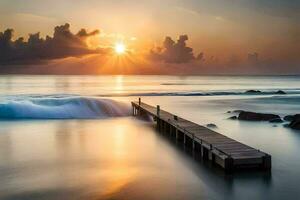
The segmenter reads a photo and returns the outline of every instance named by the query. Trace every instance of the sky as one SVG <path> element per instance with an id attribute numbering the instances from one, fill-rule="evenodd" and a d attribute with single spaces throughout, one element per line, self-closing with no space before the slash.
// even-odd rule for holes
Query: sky
<path id="1" fill-rule="evenodd" d="M 0 73 L 103 74 L 240 74 L 300 74 L 300 0 L 151 0 L 112 0 L 108 1 L 90 0 L 25 0 L 0 0 Z M 121 43 L 127 50 L 121 54 L 115 52 L 115 45 Z"/>

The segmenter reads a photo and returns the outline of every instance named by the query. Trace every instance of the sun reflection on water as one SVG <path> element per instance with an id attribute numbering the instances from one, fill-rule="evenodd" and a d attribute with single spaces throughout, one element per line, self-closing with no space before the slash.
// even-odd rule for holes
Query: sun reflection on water
<path id="1" fill-rule="evenodd" d="M 122 93 L 123 91 L 123 76 L 121 75 L 119 75 L 115 77 L 115 89 L 114 87 L 115 93 Z"/>

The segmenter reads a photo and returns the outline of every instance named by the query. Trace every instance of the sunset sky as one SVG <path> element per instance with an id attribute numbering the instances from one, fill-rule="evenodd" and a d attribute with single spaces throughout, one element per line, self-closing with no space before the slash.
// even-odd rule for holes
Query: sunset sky
<path id="1" fill-rule="evenodd" d="M 166 0 L 137 1 L 129 0 L 112 0 L 108 1 L 90 0 L 85 1 L 79 0 L 0 0 L 0 50 L 0 73 L 25 73 L 102 74 L 190 74 L 300 74 L 300 1 L 296 0 Z M 40 32 L 40 36 L 33 36 L 28 42 L 29 34 Z M 57 30 L 58 35 L 53 33 L 55 26 L 60 26 Z M 124 48 L 122 52 L 117 52 L 117 48 Z M 3 32 L 10 27 L 13 31 Z M 20 36 L 25 38 L 15 42 Z M 11 33 L 12 39 L 7 39 Z M 65 31 L 72 33 L 65 35 Z M 47 41 L 46 35 L 50 36 Z"/>

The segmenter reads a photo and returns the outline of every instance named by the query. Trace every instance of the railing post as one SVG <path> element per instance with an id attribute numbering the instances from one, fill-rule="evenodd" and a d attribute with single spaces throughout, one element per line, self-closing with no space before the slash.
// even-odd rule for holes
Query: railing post
<path id="1" fill-rule="evenodd" d="M 160 107 L 161 106 L 157 105 L 157 115 L 159 118 L 160 114 Z"/>
<path id="2" fill-rule="evenodd" d="M 139 105 L 141 105 L 141 98 L 139 98 Z"/>

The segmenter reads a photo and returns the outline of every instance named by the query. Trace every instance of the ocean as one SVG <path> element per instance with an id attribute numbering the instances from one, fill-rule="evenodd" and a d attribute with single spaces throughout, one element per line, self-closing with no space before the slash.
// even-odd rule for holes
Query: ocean
<path id="1" fill-rule="evenodd" d="M 2 75 L 0 81 L 0 200 L 43 199 L 47 200 L 60 199 L 152 199 L 231 199 L 235 200 L 252 199 L 294 199 L 300 195 L 299 187 L 300 179 L 300 132 L 283 126 L 286 122 L 277 124 L 266 122 L 250 122 L 227 119 L 235 114 L 227 111 L 240 110 L 277 114 L 281 116 L 300 113 L 300 77 L 296 76 L 54 76 Z M 186 151 L 166 138 L 158 134 L 152 121 L 145 121 L 131 116 L 130 102 L 139 98 L 150 105 L 160 105 L 162 109 L 169 111 L 204 126 L 212 122 L 217 126 L 214 130 L 239 141 L 268 153 L 272 156 L 272 169 L 270 173 L 266 172 L 245 171 L 226 175 L 223 170 L 206 162 L 196 160 Z M 259 92 L 246 93 L 247 90 L 259 90 Z M 278 90 L 283 90 L 287 94 L 278 94 Z"/>

